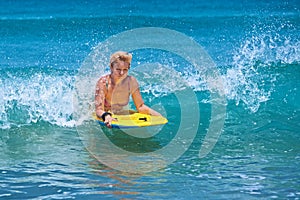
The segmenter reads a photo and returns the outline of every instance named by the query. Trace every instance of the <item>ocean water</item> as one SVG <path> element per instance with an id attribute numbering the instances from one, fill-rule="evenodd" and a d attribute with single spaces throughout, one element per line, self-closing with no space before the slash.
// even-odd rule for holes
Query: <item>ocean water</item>
<path id="1" fill-rule="evenodd" d="M 300 80 L 300 4 L 299 0 L 275 1 L 170 1 L 82 1 L 0 1 L 0 187 L 0 198 L 7 199 L 300 199 L 300 194 Z M 144 100 L 150 106 L 160 111 L 170 122 L 164 126 L 133 130 L 112 130 L 100 127 L 91 117 L 93 110 L 93 90 L 98 77 L 108 72 L 108 58 L 110 53 L 117 49 L 129 50 L 133 55 L 133 62 L 129 73 L 136 76 L 139 82 Z M 150 134 L 142 139 L 141 134 Z"/>

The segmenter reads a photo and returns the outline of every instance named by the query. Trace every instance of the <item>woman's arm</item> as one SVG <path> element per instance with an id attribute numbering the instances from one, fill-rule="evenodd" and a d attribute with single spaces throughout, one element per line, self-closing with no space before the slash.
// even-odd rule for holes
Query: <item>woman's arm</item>
<path id="1" fill-rule="evenodd" d="M 101 117 L 105 111 L 104 109 L 105 93 L 104 89 L 105 81 L 105 77 L 104 79 L 103 77 L 99 79 L 96 85 L 95 94 L 95 111 L 97 116 L 101 118 Z"/>
<path id="2" fill-rule="evenodd" d="M 106 77 L 103 77 L 99 79 L 96 85 L 95 94 L 95 109 L 96 115 L 104 121 L 105 125 L 109 128 L 111 128 L 112 121 L 116 121 L 116 119 L 112 118 L 112 117 L 111 113 L 106 112 L 104 106 L 106 90 L 105 84 L 106 86 Z"/>

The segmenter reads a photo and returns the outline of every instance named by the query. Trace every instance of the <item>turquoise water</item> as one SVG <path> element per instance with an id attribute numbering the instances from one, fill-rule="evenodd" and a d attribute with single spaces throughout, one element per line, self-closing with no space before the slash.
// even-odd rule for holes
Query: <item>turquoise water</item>
<path id="1" fill-rule="evenodd" d="M 262 1 L 234 1 L 224 4 L 218 1 L 205 2 L 199 1 L 178 2 L 172 1 L 146 3 L 134 1 L 92 2 L 71 1 L 73 3 L 27 1 L 23 2 L 6 1 L 0 3 L 0 53 L 1 57 L 0 68 L 0 198 L 7 199 L 239 199 L 300 199 L 299 179 L 300 139 L 300 80 L 300 37 L 300 5 L 298 1 L 275 1 L 271 3 Z M 106 60 L 111 47 L 106 41 L 112 41 L 123 33 L 131 33 L 143 28 L 149 32 L 126 41 L 128 45 L 153 44 L 156 35 L 150 27 L 162 28 L 166 32 L 171 30 L 175 33 L 159 42 L 160 48 L 142 48 L 131 50 L 134 59 L 130 73 L 138 78 L 144 99 L 147 103 L 167 116 L 169 122 L 166 126 L 149 129 L 126 131 L 103 129 L 91 119 L 92 103 L 91 99 L 96 79 L 103 73 L 107 73 Z M 193 64 L 187 60 L 202 61 L 203 54 L 189 54 L 191 58 L 179 55 L 173 52 L 198 52 L 195 46 L 176 47 L 183 40 L 176 40 L 178 32 L 202 46 L 216 66 Z M 206 156 L 199 158 L 199 152 L 206 140 L 209 131 L 216 136 L 216 143 Z M 218 80 L 212 87 L 206 82 L 214 70 L 218 71 Z M 164 151 L 171 144 L 175 147 L 172 151 L 165 151 L 166 161 L 154 152 Z M 110 139 L 114 145 L 128 153 L 122 154 L 114 150 L 104 138 Z M 223 88 L 221 96 L 214 99 L 213 86 Z M 151 137 L 143 138 L 131 136 L 135 132 L 139 134 L 158 133 Z M 212 130 L 211 124 L 221 122 L 221 133 Z M 136 173 L 141 170 L 140 166 L 151 170 L 147 173 Z M 114 46 L 120 46 L 125 42 L 120 40 Z M 220 107 L 216 111 L 212 110 L 217 103 Z M 169 40 L 176 41 L 170 45 Z"/>

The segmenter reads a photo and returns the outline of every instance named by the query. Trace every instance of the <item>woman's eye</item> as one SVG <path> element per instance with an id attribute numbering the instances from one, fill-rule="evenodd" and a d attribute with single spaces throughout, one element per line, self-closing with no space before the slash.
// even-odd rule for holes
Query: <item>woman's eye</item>
<path id="1" fill-rule="evenodd" d="M 115 69 L 120 72 L 122 72 L 120 71 L 126 72 L 129 70 L 127 69 Z"/>

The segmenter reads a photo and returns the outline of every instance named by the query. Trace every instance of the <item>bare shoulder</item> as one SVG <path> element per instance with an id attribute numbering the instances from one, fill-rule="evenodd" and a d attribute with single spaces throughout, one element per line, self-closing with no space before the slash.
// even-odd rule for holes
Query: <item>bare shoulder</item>
<path id="1" fill-rule="evenodd" d="M 131 83 L 137 83 L 138 82 L 137 79 L 133 76 L 128 76 Z"/>
<path id="2" fill-rule="evenodd" d="M 108 80 L 108 75 L 107 75 L 100 77 L 97 82 L 97 86 L 100 87 L 104 86 Z"/>
<path id="3" fill-rule="evenodd" d="M 105 83 L 108 79 L 108 75 L 107 75 L 100 77 L 97 82 L 98 84 L 101 83 Z"/>
<path id="4" fill-rule="evenodd" d="M 130 83 L 129 81 L 130 85 L 129 83 L 130 87 L 130 93 L 132 94 L 139 89 L 139 84 L 136 78 L 132 76 L 130 76 L 129 79 Z"/>

